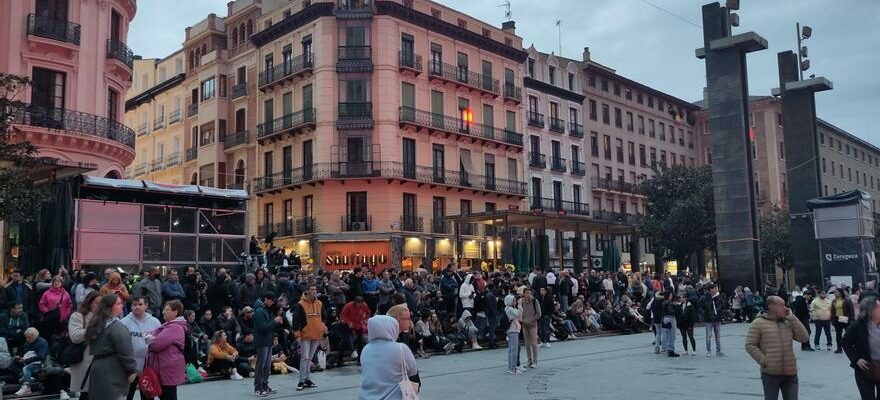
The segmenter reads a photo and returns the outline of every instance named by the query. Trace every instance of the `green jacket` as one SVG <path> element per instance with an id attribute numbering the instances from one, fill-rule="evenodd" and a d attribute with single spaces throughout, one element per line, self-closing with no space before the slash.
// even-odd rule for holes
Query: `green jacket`
<path id="1" fill-rule="evenodd" d="M 275 330 L 275 322 L 271 312 L 263 303 L 261 300 L 257 300 L 254 306 L 254 345 L 256 348 L 265 347 L 271 347 L 273 340 L 273 334 Z"/>

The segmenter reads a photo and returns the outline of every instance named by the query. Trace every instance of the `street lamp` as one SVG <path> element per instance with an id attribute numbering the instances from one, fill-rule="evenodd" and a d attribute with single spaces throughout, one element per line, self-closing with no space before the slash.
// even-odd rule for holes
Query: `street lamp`
<path id="1" fill-rule="evenodd" d="M 806 46 L 802 46 L 802 41 L 811 37 L 812 33 L 812 28 L 808 26 L 801 27 L 799 23 L 797 23 L 797 33 L 799 73 L 800 79 L 803 80 L 803 72 L 810 68 L 810 62 L 808 58 L 808 49 Z"/>

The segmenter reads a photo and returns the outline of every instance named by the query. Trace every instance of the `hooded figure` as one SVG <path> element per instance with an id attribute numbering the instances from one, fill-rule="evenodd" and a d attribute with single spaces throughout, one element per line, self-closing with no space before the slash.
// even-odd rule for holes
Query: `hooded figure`
<path id="1" fill-rule="evenodd" d="M 376 315 L 368 320 L 369 342 L 363 350 L 361 357 L 363 379 L 359 389 L 358 400 L 393 400 L 402 399 L 402 394 L 398 385 L 406 377 L 415 382 L 420 383 L 415 359 L 410 349 L 405 345 L 396 342 L 399 332 L 398 320 L 384 315 Z"/>
<path id="2" fill-rule="evenodd" d="M 476 293 L 475 288 L 473 284 L 473 278 L 474 278 L 472 274 L 467 274 L 459 290 L 459 296 L 461 299 L 462 308 L 467 309 L 473 309 L 474 305 L 474 298 L 476 297 Z"/>

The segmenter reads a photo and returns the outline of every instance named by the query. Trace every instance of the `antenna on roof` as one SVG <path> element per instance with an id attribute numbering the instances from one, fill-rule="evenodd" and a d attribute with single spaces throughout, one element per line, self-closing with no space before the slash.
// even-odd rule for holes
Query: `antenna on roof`
<path id="1" fill-rule="evenodd" d="M 504 7 L 505 9 L 505 20 L 510 21 L 512 17 L 511 6 L 511 4 L 509 0 L 508 0 L 503 4 L 499 5 L 499 7 Z"/>

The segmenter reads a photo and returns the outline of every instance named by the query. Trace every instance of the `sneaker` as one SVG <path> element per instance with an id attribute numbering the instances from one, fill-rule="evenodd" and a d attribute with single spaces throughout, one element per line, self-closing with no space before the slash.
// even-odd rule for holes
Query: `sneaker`
<path id="1" fill-rule="evenodd" d="M 535 361 L 534 363 L 530 363 L 528 364 L 528 368 L 534 369 L 537 368 L 537 364 Z"/>
<path id="2" fill-rule="evenodd" d="M 475 350 L 480 350 L 484 348 L 477 343 L 475 341 L 472 345 L 472 349 Z"/>
<path id="3" fill-rule="evenodd" d="M 507 373 L 512 375 L 523 374 L 517 369 L 511 369 L 513 370 L 508 370 Z"/>
<path id="4" fill-rule="evenodd" d="M 544 347 L 546 348 L 550 348 L 551 346 L 549 342 L 547 344 L 546 342 Z"/>
<path id="5" fill-rule="evenodd" d="M 254 378 L 255 377 L 255 373 L 254 372 L 250 372 L 249 375 L 250 378 Z"/>
<path id="6" fill-rule="evenodd" d="M 304 382 L 303 383 L 302 381 L 297 384 L 296 389 L 297 391 L 301 391 L 305 389 L 306 386 Z"/>
<path id="7" fill-rule="evenodd" d="M 832 350 L 832 346 L 829 344 L 830 345 L 826 345 L 826 349 L 827 351 L 831 351 Z"/>
<path id="8" fill-rule="evenodd" d="M 300 371 L 296 368 L 292 366 L 288 365 L 286 365 L 288 372 L 292 374 L 298 374 L 299 372 Z"/>
<path id="9" fill-rule="evenodd" d="M 680 357 L 680 354 L 677 353 L 673 351 L 670 351 L 666 354 L 668 354 L 668 357 Z"/>
<path id="10" fill-rule="evenodd" d="M 277 390 L 272 389 L 267 387 L 264 391 L 267 395 L 275 394 L 278 393 Z"/>
<path id="11" fill-rule="evenodd" d="M 697 355 L 696 351 L 694 351 L 689 354 L 693 357 L 695 357 Z"/>
<path id="12" fill-rule="evenodd" d="M 230 374 L 230 379 L 233 380 L 243 380 L 243 377 L 239 374 L 237 372 L 233 372 L 231 376 Z"/>
<path id="13" fill-rule="evenodd" d="M 712 357 L 712 355 L 711 351 L 710 351 L 706 353 L 706 357 Z"/>
<path id="14" fill-rule="evenodd" d="M 70 396 L 69 395 L 66 391 L 62 390 L 61 390 L 59 394 L 59 400 L 70 400 Z"/>
<path id="15" fill-rule="evenodd" d="M 354 359 L 358 359 L 359 354 L 357 350 L 356 350 L 351 353 L 351 357 Z"/>
<path id="16" fill-rule="evenodd" d="M 453 351 L 455 346 L 454 345 L 451 341 L 444 346 L 444 348 L 445 354 L 448 355 Z"/>
<path id="17" fill-rule="evenodd" d="M 814 348 L 810 347 L 805 347 L 807 348 L 803 348 L 802 351 L 806 351 L 811 352 L 817 351 Z"/>
<path id="18" fill-rule="evenodd" d="M 15 393 L 16 396 L 27 396 L 32 394 L 31 390 L 29 385 L 25 384 L 26 385 L 22 385 L 20 389 L 16 392 Z"/>
<path id="19" fill-rule="evenodd" d="M 268 397 L 269 395 L 266 391 L 262 390 L 255 392 L 255 394 L 259 397 Z"/>
<path id="20" fill-rule="evenodd" d="M 656 354 L 660 354 L 661 352 L 659 347 L 655 347 L 654 352 Z"/>
<path id="21" fill-rule="evenodd" d="M 842 349 L 843 348 L 838 347 L 836 351 L 834 352 L 837 354 L 839 354 L 843 352 Z"/>
<path id="22" fill-rule="evenodd" d="M 304 383 L 307 388 L 317 388 L 317 386 L 314 382 L 309 379 L 307 379 Z"/>
<path id="23" fill-rule="evenodd" d="M 538 348 L 542 348 L 544 347 L 544 343 L 543 342 L 539 342 L 537 346 Z"/>
<path id="24" fill-rule="evenodd" d="M 726 357 L 726 354 L 725 353 L 721 351 L 717 351 L 716 354 L 716 356 L 721 357 Z"/>
<path id="25" fill-rule="evenodd" d="M 682 355 L 686 356 L 689 355 L 688 351 L 686 350 L 684 350 Z"/>
<path id="26" fill-rule="evenodd" d="M 526 368 L 525 368 L 521 366 L 517 366 L 516 369 L 521 373 L 526 372 Z"/>

